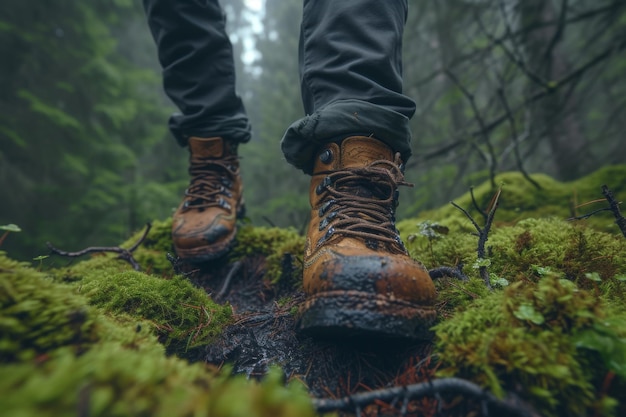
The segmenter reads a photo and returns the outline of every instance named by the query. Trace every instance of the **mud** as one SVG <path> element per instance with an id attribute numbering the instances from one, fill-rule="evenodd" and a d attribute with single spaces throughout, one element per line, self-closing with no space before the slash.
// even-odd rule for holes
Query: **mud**
<path id="1" fill-rule="evenodd" d="M 252 378 L 262 377 L 270 366 L 277 365 L 284 370 L 286 379 L 297 378 L 305 383 L 314 398 L 337 398 L 360 392 L 427 381 L 436 371 L 435 361 L 430 357 L 431 344 L 423 341 L 407 342 L 400 339 L 344 338 L 323 339 L 318 336 L 312 338 L 297 332 L 297 307 L 304 299 L 304 294 L 296 289 L 298 277 L 283 279 L 281 284 L 274 286 L 264 280 L 264 260 L 260 258 L 244 259 L 226 288 L 223 281 L 234 266 L 223 261 L 204 268 L 188 269 L 190 279 L 211 294 L 222 294 L 222 298 L 215 301 L 231 304 L 235 315 L 235 322 L 226 328 L 217 341 L 208 346 L 199 359 L 220 366 L 228 364 L 236 374 L 244 374 Z M 375 416 L 388 415 L 437 415 L 444 407 L 435 399 L 430 398 L 412 402 L 405 413 L 400 413 L 401 405 L 379 403 L 362 410 L 361 415 Z M 446 415 L 466 415 L 466 413 Z"/>

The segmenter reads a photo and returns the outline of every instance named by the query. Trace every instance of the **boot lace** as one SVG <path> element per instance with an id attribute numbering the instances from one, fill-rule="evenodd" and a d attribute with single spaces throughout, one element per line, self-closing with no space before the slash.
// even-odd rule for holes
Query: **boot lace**
<path id="1" fill-rule="evenodd" d="M 363 168 L 352 168 L 329 172 L 316 189 L 317 195 L 322 195 L 323 202 L 318 211 L 320 231 L 327 230 L 317 243 L 317 248 L 340 236 L 357 238 L 364 241 L 367 247 L 375 250 L 380 248 L 381 242 L 389 251 L 405 254 L 406 250 L 399 236 L 399 232 L 395 226 L 395 210 L 398 204 L 398 185 L 414 186 L 406 181 L 400 167 L 400 155 L 396 154 L 394 162 L 386 160 L 378 160 Z"/>
<path id="2" fill-rule="evenodd" d="M 191 157 L 189 172 L 191 179 L 190 185 L 185 192 L 185 201 L 183 204 L 183 210 L 187 210 L 196 209 L 203 210 L 210 207 L 219 207 L 229 210 L 232 208 L 230 203 L 222 196 L 232 198 L 232 190 L 235 180 L 239 173 L 238 162 L 238 158 L 235 154 L 218 159 L 209 158 Z"/>

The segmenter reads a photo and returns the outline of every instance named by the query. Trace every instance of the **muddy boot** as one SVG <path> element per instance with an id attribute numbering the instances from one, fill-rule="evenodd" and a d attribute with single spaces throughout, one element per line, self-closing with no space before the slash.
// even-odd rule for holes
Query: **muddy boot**
<path id="1" fill-rule="evenodd" d="M 306 333 L 326 337 L 375 336 L 426 339 L 432 337 L 428 329 L 437 317 L 434 305 L 436 295 L 433 283 L 424 266 L 409 257 L 396 229 L 394 213 L 398 202 L 398 185 L 404 185 L 401 162 L 384 143 L 370 137 L 351 137 L 344 140 L 340 145 L 333 143 L 324 146 L 317 154 L 310 189 L 310 198 L 312 209 L 304 256 L 303 283 L 307 298 L 300 308 L 299 328 Z"/>
<path id="2" fill-rule="evenodd" d="M 234 241 L 236 230 L 236 220 L 244 215 L 244 207 L 242 193 L 242 183 L 239 170 L 239 163 L 235 146 L 220 138 L 201 138 L 193 137 L 189 139 L 190 163 L 189 173 L 191 177 L 190 186 L 185 192 L 185 196 L 173 217 L 172 236 L 175 249 L 179 257 L 190 262 L 203 262 L 215 259 L 227 253 Z"/>

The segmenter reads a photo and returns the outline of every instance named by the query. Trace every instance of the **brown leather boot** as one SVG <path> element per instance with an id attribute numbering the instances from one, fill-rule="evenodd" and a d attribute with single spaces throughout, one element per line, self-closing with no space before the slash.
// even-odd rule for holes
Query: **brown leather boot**
<path id="1" fill-rule="evenodd" d="M 379 336 L 426 339 L 432 337 L 428 329 L 437 317 L 434 305 L 436 294 L 432 280 L 423 265 L 409 257 L 396 229 L 394 213 L 398 200 L 397 185 L 408 185 L 403 180 L 399 155 L 394 157 L 393 151 L 383 143 L 370 137 L 349 137 L 340 144 L 326 144 L 317 154 L 310 189 L 310 198 L 312 209 L 304 257 L 303 283 L 307 298 L 300 309 L 299 327 L 303 332 L 320 336 Z"/>
<path id="2" fill-rule="evenodd" d="M 227 253 L 234 241 L 236 230 L 236 220 L 244 215 L 243 188 L 239 168 L 236 146 L 218 137 L 212 138 L 191 137 L 189 141 L 190 159 L 189 173 L 191 177 L 189 188 L 185 192 L 185 196 L 173 217 L 172 236 L 175 249 L 179 257 L 192 262 L 201 262 L 213 260 Z"/>

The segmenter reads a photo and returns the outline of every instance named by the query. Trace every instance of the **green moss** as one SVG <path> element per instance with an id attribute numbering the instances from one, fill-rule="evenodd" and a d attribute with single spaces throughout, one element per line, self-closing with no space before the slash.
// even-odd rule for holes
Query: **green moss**
<path id="1" fill-rule="evenodd" d="M 119 272 L 119 263 L 102 256 L 75 266 L 82 275 L 60 274 L 69 284 L 45 275 L 0 253 L 0 398 L 0 408 L 4 414 L 14 416 L 72 416 L 76 415 L 105 416 L 186 416 L 203 415 L 226 416 L 254 415 L 259 416 L 314 416 L 308 394 L 298 382 L 285 386 L 282 381 L 282 373 L 275 368 L 262 382 L 249 381 L 243 377 L 231 377 L 228 370 L 218 373 L 200 364 L 192 364 L 173 356 L 166 356 L 154 333 L 163 336 L 162 331 L 166 325 L 173 329 L 167 332 L 171 347 L 175 340 L 188 340 L 193 331 L 204 341 L 220 327 L 212 327 L 197 316 L 209 312 L 216 325 L 230 318 L 230 308 L 213 305 L 204 293 L 180 278 L 166 280 L 131 271 Z M 181 333 L 177 339 L 170 335 Z"/>
<path id="2" fill-rule="evenodd" d="M 95 321 L 83 297 L 73 296 L 71 287 L 55 285 L 42 274 L 35 271 L 27 266 L 6 258 L 5 254 L 0 252 L 0 357 L 3 362 L 11 362 L 21 360 L 28 360 L 53 350 L 60 346 L 71 344 L 77 352 L 98 341 Z"/>
<path id="3" fill-rule="evenodd" d="M 221 416 L 225 417 L 246 416 L 268 416 L 290 417 L 315 415 L 306 391 L 298 382 L 285 386 L 282 381 L 282 373 L 275 369 L 261 382 L 246 380 L 244 376 L 230 377 L 226 371 L 220 375 L 200 364 L 190 364 L 177 358 L 160 355 L 149 355 L 121 348 L 115 344 L 103 343 L 78 358 L 72 352 L 64 351 L 56 358 L 42 364 L 28 363 L 0 367 L 0 407 L 5 415 L 18 416 L 53 416 L 57 417 L 82 415 L 97 416 Z"/>
<path id="4" fill-rule="evenodd" d="M 169 253 L 174 254 L 174 252 L 171 235 L 172 219 L 170 218 L 164 221 L 153 221 L 152 226 L 148 234 L 140 246 L 133 252 L 133 256 L 137 262 L 141 265 L 142 269 L 148 273 L 159 275 L 164 275 L 173 276 L 173 270 L 172 266 L 166 255 Z M 124 243 L 120 247 L 129 248 L 137 242 L 143 234 L 143 230 L 137 232 Z"/>
<path id="5" fill-rule="evenodd" d="M 606 399 L 601 402 L 602 378 L 609 372 L 615 372 L 618 379 L 611 394 L 619 395 L 618 387 L 623 387 L 626 376 L 626 314 L 607 323 L 605 306 L 594 293 L 579 288 L 573 283 L 551 274 L 534 283 L 520 281 L 506 289 L 477 300 L 465 310 L 436 326 L 437 348 L 442 363 L 441 374 L 468 378 L 488 387 L 500 396 L 505 390 L 518 391 L 544 415 L 559 416 L 591 415 L 594 410 L 609 412 L 605 409 L 616 401 Z M 604 343 L 593 343 L 597 339 L 610 342 L 611 348 L 606 350 Z"/>
<path id="6" fill-rule="evenodd" d="M 302 273 L 302 260 L 305 241 L 303 237 L 297 233 L 294 229 L 288 229 L 244 226 L 238 231 L 236 244 L 229 256 L 232 261 L 245 257 L 260 256 L 266 257 L 266 267 L 265 278 L 273 283 L 277 283 L 282 276 L 283 272 L 288 269 L 292 277 L 300 277 Z"/>
<path id="7" fill-rule="evenodd" d="M 169 352 L 184 356 L 188 348 L 209 343 L 230 320 L 232 312 L 230 306 L 219 305 L 213 302 L 203 290 L 195 287 L 184 278 L 178 277 L 168 280 L 133 271 L 128 271 L 109 275 L 100 273 L 86 275 L 81 283 L 81 292 L 88 298 L 89 303 L 113 314 L 124 313 L 147 320 L 155 326 L 160 339 Z"/>
<path id="8" fill-rule="evenodd" d="M 496 225 L 509 224 L 527 218 L 535 218 L 556 217 L 564 219 L 571 217 L 573 206 L 603 198 L 600 187 L 606 183 L 617 196 L 626 193 L 626 182 L 620 179 L 626 178 L 626 165 L 618 165 L 604 167 L 588 176 L 572 182 L 560 183 L 543 174 L 534 174 L 530 176 L 542 187 L 538 190 L 518 172 L 503 173 L 496 176 L 495 184 L 504 184 L 496 217 Z M 450 205 L 420 214 L 419 218 L 403 220 L 398 226 L 402 232 L 411 233 L 416 224 L 426 220 L 435 221 L 455 231 L 475 232 L 467 217 L 457 209 Z M 586 220 L 581 221 L 597 230 L 618 234 L 619 232 L 610 213 L 601 213 Z M 495 191 L 487 181 L 474 188 L 474 194 L 479 206 L 484 209 L 488 206 Z M 463 196 L 453 199 L 457 204 L 469 211 L 476 220 L 483 219 L 473 207 L 470 193 L 466 192 Z M 606 204 L 605 200 L 576 210 L 578 216 Z"/>
<path id="9" fill-rule="evenodd" d="M 590 285 L 584 274 L 595 272 L 603 279 L 610 279 L 626 271 L 626 241 L 622 236 L 605 233 L 577 224 L 554 218 L 522 220 L 513 226 L 494 226 L 487 242 L 490 264 L 489 269 L 497 275 L 511 280 L 540 276 L 538 267 L 556 272 L 562 272 L 570 279 L 587 282 L 586 286 Z M 442 265 L 456 265 L 460 262 L 466 265 L 465 272 L 471 276 L 478 277 L 478 271 L 471 267 L 478 261 L 476 251 L 478 239 L 475 235 L 461 231 L 451 231 L 447 234 L 432 238 L 420 233 L 420 227 L 417 223 L 412 229 L 404 229 L 414 231 L 406 241 L 410 254 L 430 267 Z"/>

